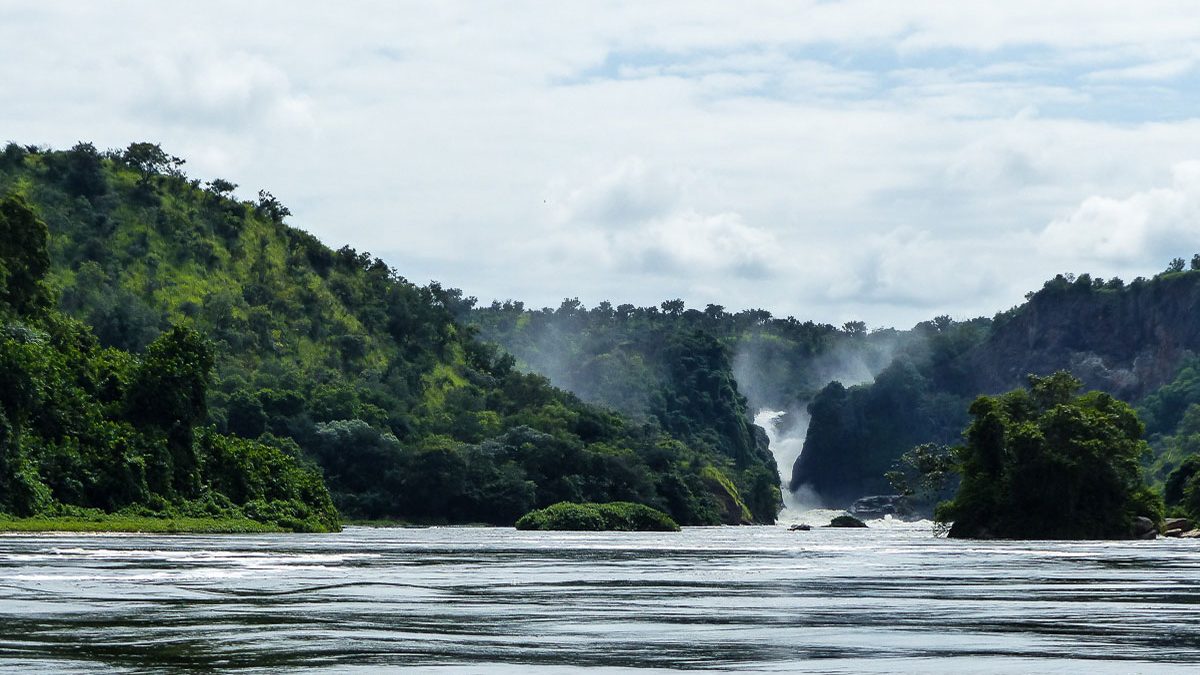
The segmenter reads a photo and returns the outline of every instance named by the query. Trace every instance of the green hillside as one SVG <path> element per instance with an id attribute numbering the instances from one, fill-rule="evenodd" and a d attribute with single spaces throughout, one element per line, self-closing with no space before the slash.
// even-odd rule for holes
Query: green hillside
<path id="1" fill-rule="evenodd" d="M 271 530 L 326 531 L 340 529 L 338 515 L 318 474 L 279 445 L 225 436 L 204 424 L 208 386 L 214 359 L 212 345 L 193 329 L 176 326 L 162 333 L 139 355 L 101 345 L 88 327 L 52 309 L 45 277 L 50 265 L 47 228 L 22 197 L 0 198 L 0 514 L 37 520 L 32 529 L 80 528 L 137 525 L 134 529 Z M 15 527 L 30 528 L 30 522 L 17 522 Z"/>
<path id="2" fill-rule="evenodd" d="M 377 258 L 347 247 L 332 251 L 309 234 L 284 224 L 290 212 L 266 191 L 254 202 L 234 199 L 235 186 L 219 178 L 203 183 L 182 173 L 182 161 L 147 143 L 103 154 L 86 143 L 60 152 L 10 145 L 0 155 L 0 195 L 19 194 L 50 228 L 48 288 L 60 311 L 90 326 L 100 348 L 141 354 L 175 327 L 195 332 L 213 345 L 213 374 L 199 425 L 214 437 L 251 440 L 317 465 L 338 509 L 347 517 L 510 524 L 528 510 L 560 502 L 631 501 L 662 509 L 682 524 L 772 522 L 780 500 L 768 454 L 756 450 L 749 425 L 737 421 L 738 444 L 698 443 L 687 430 L 648 419 L 634 421 L 550 386 L 544 377 L 518 372 L 512 358 L 476 340 L 453 316 L 463 301 L 458 291 L 410 283 Z"/>

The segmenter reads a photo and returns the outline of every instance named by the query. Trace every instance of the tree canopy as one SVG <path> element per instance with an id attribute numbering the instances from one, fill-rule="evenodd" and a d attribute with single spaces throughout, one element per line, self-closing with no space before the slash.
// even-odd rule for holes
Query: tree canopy
<path id="1" fill-rule="evenodd" d="M 1043 377 L 1029 376 L 1029 387 L 997 396 L 979 397 L 968 409 L 973 419 L 965 431 L 965 443 L 953 449 L 962 479 L 956 496 L 937 508 L 937 519 L 953 522 L 949 536 L 968 538 L 1061 539 L 1105 539 L 1129 537 L 1132 518 L 1143 514 L 1161 520 L 1162 505 L 1144 483 L 1139 462 L 1148 449 L 1141 437 L 1144 427 L 1131 407 L 1102 391 L 1077 395 L 1082 383 L 1065 371 Z"/>

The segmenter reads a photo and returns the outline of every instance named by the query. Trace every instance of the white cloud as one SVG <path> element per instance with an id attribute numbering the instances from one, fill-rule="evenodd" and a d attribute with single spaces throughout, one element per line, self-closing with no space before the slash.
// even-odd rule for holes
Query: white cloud
<path id="1" fill-rule="evenodd" d="M 1170 186 L 1140 191 L 1124 198 L 1090 196 L 1068 215 L 1054 220 L 1042 231 L 1039 242 L 1043 254 L 1106 262 L 1154 264 L 1184 253 L 1200 250 L 1200 160 L 1177 163 L 1172 169 L 1173 180 Z"/>
<path id="2" fill-rule="evenodd" d="M 186 53 L 180 56 L 157 55 L 146 64 L 144 86 L 138 89 L 132 108 L 133 113 L 153 112 L 168 124 L 190 124 L 236 129 L 270 127 L 279 125 L 304 129 L 312 127 L 313 121 L 306 98 L 294 92 L 287 74 L 261 57 L 240 53 Z"/>
<path id="3" fill-rule="evenodd" d="M 1099 81 L 1132 80 L 1157 81 L 1168 80 L 1182 76 L 1194 70 L 1196 63 L 1193 58 L 1173 58 L 1159 61 L 1155 61 L 1127 67 L 1101 70 L 1089 74 L 1088 79 Z"/>
<path id="4" fill-rule="evenodd" d="M 703 213 L 688 205 L 697 202 L 691 194 L 702 181 L 650 165 L 639 157 L 623 159 L 615 168 L 580 186 L 568 189 L 560 185 L 557 190 L 565 194 L 553 217 L 553 229 L 547 236 L 552 246 L 571 255 L 576 263 L 601 264 L 606 272 L 631 275 L 635 278 L 672 276 L 687 280 L 706 279 L 715 274 L 757 279 L 769 276 L 779 246 L 771 233 L 746 223 L 741 215 L 730 211 Z"/>
<path id="5" fill-rule="evenodd" d="M 1197 198 L 1190 177 L 1170 177 L 1171 167 L 1200 157 L 1200 92 L 1189 85 L 1200 43 L 1192 2 L 1054 2 L 956 3 L 876 0 L 726 3 L 458 3 L 337 5 L 289 2 L 178 4 L 133 1 L 95 5 L 49 0 L 24 8 L 0 3 L 0 139 L 68 147 L 81 138 L 109 148 L 149 139 L 186 158 L 196 177 L 232 179 L 247 195 L 268 188 L 296 213 L 292 221 L 329 241 L 379 253 L 415 282 L 435 278 L 485 299 L 509 297 L 553 305 L 564 296 L 655 304 L 668 296 L 833 322 L 860 317 L 872 325 L 912 323 L 936 314 L 991 314 L 1058 271 L 1143 275 L 1198 247 L 1187 223 Z"/>

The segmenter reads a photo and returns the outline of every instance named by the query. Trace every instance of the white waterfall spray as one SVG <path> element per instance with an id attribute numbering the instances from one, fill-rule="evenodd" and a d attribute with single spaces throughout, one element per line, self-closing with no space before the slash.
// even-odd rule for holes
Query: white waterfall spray
<path id="1" fill-rule="evenodd" d="M 802 408 L 797 411 L 790 411 L 762 409 L 755 414 L 754 423 L 764 429 L 769 441 L 769 447 L 777 463 L 784 506 L 777 519 L 781 523 L 797 523 L 804 518 L 820 521 L 825 514 L 812 512 L 820 509 L 821 501 L 816 493 L 804 486 L 793 492 L 789 487 L 791 472 L 796 461 L 802 452 L 809 424 L 808 412 Z M 841 511 L 829 511 L 836 516 Z"/>

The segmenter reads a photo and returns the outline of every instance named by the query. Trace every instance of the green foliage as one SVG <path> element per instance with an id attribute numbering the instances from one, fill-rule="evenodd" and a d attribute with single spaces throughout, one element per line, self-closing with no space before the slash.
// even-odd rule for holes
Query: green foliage
<path id="1" fill-rule="evenodd" d="M 867 526 L 862 520 L 850 515 L 840 515 L 832 518 L 829 527 L 842 528 L 866 528 Z"/>
<path id="2" fill-rule="evenodd" d="M 117 349 L 101 347 L 89 327 L 35 302 L 48 266 L 37 261 L 45 255 L 47 228 L 21 200 L 7 199 L 2 203 L 7 231 L 20 233 L 5 248 L 6 269 L 22 271 L 3 280 L 4 305 L 0 307 L 0 513 L 35 519 L 12 524 L 23 529 L 50 527 L 88 528 L 91 521 L 126 527 L 103 514 L 121 513 L 135 520 L 185 518 L 187 523 L 161 527 L 196 529 L 201 521 L 242 523 L 250 521 L 272 529 L 323 531 L 339 529 L 338 516 L 318 475 L 275 448 L 205 432 L 198 440 L 194 432 L 205 419 L 208 386 L 214 362 L 213 347 L 195 330 L 175 326 L 154 340 L 140 357 Z M 75 187 L 95 197 L 100 192 L 76 172 L 91 171 L 89 162 L 67 158 L 67 180 L 84 181 Z"/>
<path id="3" fill-rule="evenodd" d="M 516 521 L 516 528 L 520 530 L 620 531 L 679 531 L 679 525 L 663 512 L 640 504 L 626 502 L 584 503 L 559 502 L 542 509 L 529 512 Z"/>
<path id="4" fill-rule="evenodd" d="M 336 506 L 349 517 L 433 522 L 484 522 L 509 525 L 528 510 L 563 500 L 630 501 L 666 509 L 682 523 L 715 523 L 726 513 L 700 472 L 712 465 L 733 478 L 761 522 L 773 521 L 776 505 L 755 469 L 757 440 L 742 417 L 725 415 L 706 426 L 679 417 L 741 404 L 730 379 L 693 379 L 704 395 L 684 402 L 674 395 L 657 401 L 668 426 L 649 416 L 633 420 L 590 405 L 514 368 L 514 358 L 478 341 L 454 317 L 475 304 L 453 288 L 413 286 L 375 256 L 346 247 L 332 251 L 311 235 L 284 225 L 289 210 L 265 190 L 253 201 L 237 201 L 232 183 L 215 178 L 204 187 L 181 173 L 182 162 L 151 143 L 135 143 L 122 152 L 99 153 L 85 143 L 67 152 L 6 150 L 0 161 L 0 190 L 19 189 L 30 207 L 49 225 L 49 271 L 45 286 L 58 291 L 59 311 L 90 325 L 86 360 L 87 365 L 84 388 L 63 386 L 83 422 L 63 413 L 63 404 L 39 414 L 37 400 L 49 375 L 26 364 L 39 341 L 59 339 L 43 326 L 14 326 L 13 346 L 0 360 L 15 376 L 3 394 L 11 425 L 26 432 L 35 422 L 44 441 L 32 455 L 22 440 L 8 459 L 14 492 L 27 504 L 56 500 L 111 509 L 130 504 L 198 503 L 211 494 L 224 494 L 240 512 L 301 529 L 331 526 L 326 508 L 302 495 L 312 486 L 291 472 L 278 491 L 267 490 L 254 467 L 312 463 L 324 476 Z M 710 343 L 705 360 L 727 370 L 729 357 Z M 687 375 L 687 345 L 677 345 L 671 357 Z M 102 429 L 92 439 L 63 433 L 66 428 Z M 92 471 L 91 455 L 104 458 L 105 471 Z"/>
<path id="5" fill-rule="evenodd" d="M 950 536 L 971 538 L 988 537 L 1027 539 L 1105 539 L 1129 537 L 1132 517 L 1145 515 L 1161 519 L 1163 508 L 1142 481 L 1139 460 L 1148 449 L 1141 437 L 1144 428 L 1131 407 L 1100 391 L 1075 396 L 1082 383 L 1066 372 L 1059 372 L 1046 377 L 1029 376 L 1030 388 L 994 397 L 979 397 L 970 408 L 973 420 L 966 431 L 966 443 L 954 450 L 963 480 L 954 499 L 938 507 L 938 520 L 953 521 Z"/>
<path id="6" fill-rule="evenodd" d="M 931 507 L 952 496 L 952 490 L 957 487 L 954 458 L 951 449 L 944 444 L 932 443 L 923 443 L 904 453 L 885 476 L 897 494 L 911 498 L 919 506 Z"/>
<path id="7" fill-rule="evenodd" d="M 753 393 L 759 404 L 784 408 L 813 395 L 848 352 L 868 367 L 882 366 L 892 335 L 868 335 L 862 322 L 852 322 L 846 330 L 791 318 L 776 319 L 762 309 L 732 314 L 713 304 L 701 311 L 687 309 L 681 300 L 669 300 L 656 307 L 615 306 L 606 301 L 589 310 L 576 299 L 566 299 L 557 309 L 527 310 L 521 302 L 503 302 L 475 310 L 473 301 L 454 303 L 459 316 L 478 328 L 481 336 L 515 354 L 521 367 L 542 374 L 585 399 L 658 426 L 705 458 L 701 464 L 720 468 L 743 497 L 734 506 L 720 482 L 694 480 L 693 470 L 658 476 L 660 494 L 672 504 L 693 504 L 685 510 L 698 515 L 713 509 L 724 519 L 740 520 L 741 506 L 748 507 L 754 522 L 771 522 L 780 505 L 777 470 L 762 430 L 751 425 L 748 404 L 738 381 L 758 383 Z"/>
<path id="8" fill-rule="evenodd" d="M 39 219 L 25 200 L 16 194 L 0 199 L 0 308 L 5 306 L 20 314 L 27 314 L 44 308 L 49 300 L 43 280 L 51 265 L 47 247 L 48 231 L 44 222 Z"/>

